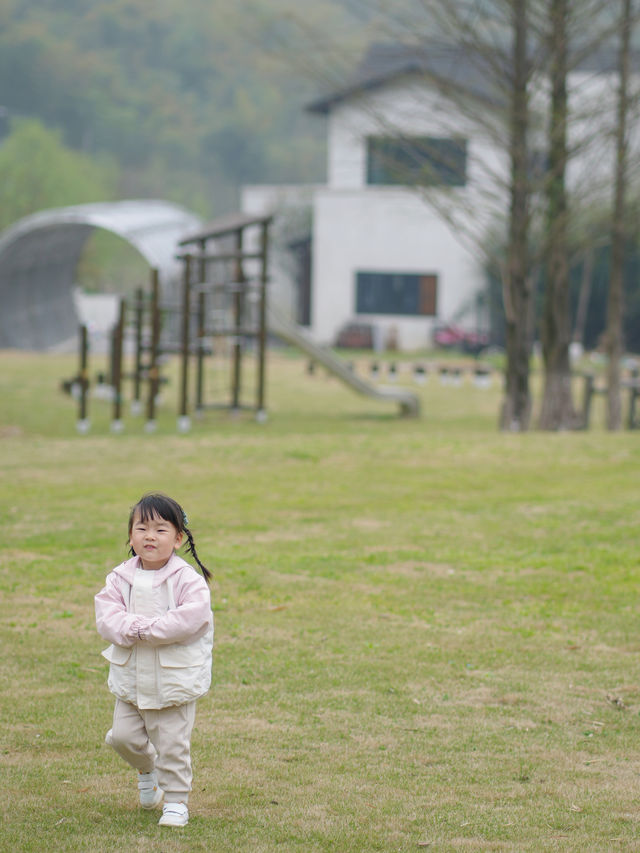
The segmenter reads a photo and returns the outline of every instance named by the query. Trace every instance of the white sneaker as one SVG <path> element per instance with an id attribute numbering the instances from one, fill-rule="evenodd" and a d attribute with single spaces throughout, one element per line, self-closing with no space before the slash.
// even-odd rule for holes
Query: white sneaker
<path id="1" fill-rule="evenodd" d="M 177 803 L 165 803 L 163 807 L 163 813 L 159 821 L 159 825 L 163 826 L 180 827 L 184 826 L 188 823 L 189 815 L 188 809 L 186 804 L 179 802 Z"/>
<path id="2" fill-rule="evenodd" d="M 146 774 L 138 773 L 138 784 L 140 804 L 143 809 L 152 809 L 160 805 L 164 795 L 163 791 L 158 786 L 156 770 Z"/>

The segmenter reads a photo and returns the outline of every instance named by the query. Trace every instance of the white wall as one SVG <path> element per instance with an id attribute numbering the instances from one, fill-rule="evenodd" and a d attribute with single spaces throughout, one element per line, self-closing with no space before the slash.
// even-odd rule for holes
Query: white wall
<path id="1" fill-rule="evenodd" d="M 494 193 L 496 183 L 504 185 L 507 163 L 495 139 L 478 123 L 463 115 L 459 105 L 432 90 L 425 89 L 424 81 L 408 76 L 379 89 L 370 91 L 338 104 L 331 111 L 328 121 L 328 186 L 332 188 L 353 188 L 366 186 L 366 137 L 405 134 L 449 138 L 458 136 L 468 140 L 468 186 L 476 191 L 485 190 Z M 481 107 L 480 113 L 485 116 L 488 108 Z"/>
<path id="2" fill-rule="evenodd" d="M 375 321 L 385 330 L 391 325 L 399 329 L 402 347 L 424 346 L 434 321 L 417 318 L 355 316 L 355 274 L 357 270 L 434 273 L 439 276 L 438 321 L 461 320 L 460 312 L 485 285 L 482 250 L 490 227 L 505 218 L 508 207 L 507 179 L 509 170 L 506 133 L 492 117 L 489 106 L 474 119 L 462 113 L 458 105 L 433 90 L 425 90 L 424 82 L 408 76 L 385 87 L 365 92 L 333 107 L 328 120 L 328 187 L 318 192 L 314 208 L 314 305 L 313 330 L 320 340 L 330 343 L 341 324 L 349 320 Z M 617 95 L 616 75 L 573 73 L 569 80 L 571 120 L 568 133 L 572 155 L 568 169 L 568 185 L 574 197 L 586 204 L 611 203 L 614 160 L 613 134 Z M 468 182 L 465 188 L 423 190 L 420 202 L 412 191 L 388 187 L 373 187 L 366 184 L 367 136 L 404 134 L 444 137 L 462 136 L 468 140 Z M 631 163 L 640 163 L 640 133 L 630 133 Z M 534 96 L 545 117 L 548 92 L 542 84 Z M 542 148 L 546 148 L 546 132 L 543 118 L 538 131 Z M 632 166 L 630 178 L 640 180 L 640 170 Z M 638 115 L 632 115 L 629 126 L 638 129 Z M 476 318 L 469 316 L 466 323 L 473 324 Z M 631 99 L 637 109 L 640 99 Z M 631 84 L 638 89 L 638 77 Z"/>
<path id="3" fill-rule="evenodd" d="M 475 294 L 485 286 L 481 246 L 491 221 L 505 209 L 506 161 L 493 142 L 462 114 L 456 105 L 408 77 L 385 88 L 368 92 L 336 106 L 330 113 L 328 127 L 328 186 L 315 193 L 313 239 L 314 250 L 312 331 L 319 341 L 332 344 L 341 325 L 352 320 L 375 323 L 385 336 L 391 326 L 397 331 L 401 348 L 412 349 L 428 346 L 434 325 L 454 319 L 461 321 L 464 305 L 473 306 Z M 422 190 L 421 194 L 401 187 L 366 186 L 367 137 L 401 133 L 449 138 L 460 135 L 468 140 L 468 186 L 460 188 Z M 438 276 L 438 305 L 436 318 L 368 315 L 355 315 L 355 277 L 357 271 L 434 274 Z"/>
<path id="4" fill-rule="evenodd" d="M 570 148 L 574 155 L 568 167 L 568 184 L 576 199 L 584 203 L 610 203 L 612 199 L 615 167 L 615 135 L 617 119 L 619 81 L 616 74 L 574 73 L 570 77 L 570 119 L 569 132 Z M 628 117 L 630 180 L 637 185 L 638 163 L 640 152 L 640 135 L 638 131 L 639 86 L 640 82 L 638 75 L 633 75 L 629 82 L 630 92 Z"/>
<path id="5" fill-rule="evenodd" d="M 312 207 L 313 235 L 313 281 L 312 332 L 319 342 L 332 343 L 341 326 L 352 320 L 376 323 L 384 335 L 392 325 L 398 331 L 402 347 L 410 349 L 427 345 L 435 323 L 466 320 L 461 312 L 468 305 L 467 325 L 475 325 L 474 296 L 485 287 L 482 250 L 489 227 L 505 217 L 508 205 L 506 139 L 487 106 L 480 105 L 476 120 L 440 93 L 425 88 L 424 81 L 408 75 L 381 88 L 370 90 L 332 107 L 327 124 L 328 140 L 327 185 L 323 187 L 248 187 L 243 191 L 242 210 L 255 214 L 275 209 L 285 219 L 288 211 Z M 366 186 L 367 137 L 400 134 L 461 137 L 468 139 L 468 185 L 462 188 L 424 190 L 421 195 L 404 188 Z M 611 133 L 615 120 L 616 76 L 576 73 L 570 76 L 571 145 L 578 155 L 569 165 L 568 179 L 572 192 L 589 200 L 611 201 L 614 152 Z M 357 271 L 436 274 L 439 282 L 437 318 L 355 315 L 355 275 Z M 281 302 L 292 303 L 293 285 L 283 246 L 278 245 L 273 256 L 273 288 Z M 548 90 L 540 84 L 532 100 L 545 116 Z M 640 157 L 640 134 L 631 133 L 632 156 Z M 541 149 L 547 146 L 543 119 L 537 132 Z M 637 129 L 638 116 L 633 117 L 632 126 Z"/>
<path id="6" fill-rule="evenodd" d="M 592 205 L 601 207 L 610 204 L 612 199 L 615 163 L 615 134 L 619 83 L 617 74 L 582 70 L 571 72 L 568 77 L 569 120 L 567 131 L 570 160 L 567 167 L 567 186 L 571 196 L 574 210 Z M 640 75 L 633 74 L 629 82 L 630 100 L 628 119 L 629 135 L 629 178 L 632 185 L 638 185 L 640 154 L 640 135 L 638 131 L 640 104 Z M 537 80 L 531 103 L 538 123 L 530 140 L 539 151 L 546 151 L 548 143 L 549 82 Z"/>
<path id="7" fill-rule="evenodd" d="M 313 239 L 314 244 L 312 330 L 318 342 L 332 344 L 340 327 L 350 321 L 369 322 L 379 328 L 384 339 L 392 326 L 397 331 L 400 347 L 404 349 L 424 348 L 430 344 L 434 325 L 452 318 L 466 303 L 473 304 L 473 296 L 484 284 L 481 267 L 455 236 L 447 224 L 416 196 L 400 189 L 384 188 L 369 188 L 365 191 L 351 190 L 333 191 L 327 188 L 317 192 L 315 197 Z M 356 315 L 356 271 L 431 274 L 438 275 L 437 317 Z"/>

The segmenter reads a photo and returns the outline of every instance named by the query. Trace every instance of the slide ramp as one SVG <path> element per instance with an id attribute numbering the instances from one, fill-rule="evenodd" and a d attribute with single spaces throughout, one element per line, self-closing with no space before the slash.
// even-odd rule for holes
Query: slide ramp
<path id="1" fill-rule="evenodd" d="M 276 308 L 267 305 L 267 327 L 270 332 L 285 342 L 299 349 L 357 393 L 385 402 L 399 404 L 401 416 L 416 417 L 420 415 L 420 402 L 415 394 L 403 388 L 394 388 L 374 385 L 357 376 L 347 364 L 329 348 L 316 344 L 304 329 L 288 320 L 276 309 Z"/>

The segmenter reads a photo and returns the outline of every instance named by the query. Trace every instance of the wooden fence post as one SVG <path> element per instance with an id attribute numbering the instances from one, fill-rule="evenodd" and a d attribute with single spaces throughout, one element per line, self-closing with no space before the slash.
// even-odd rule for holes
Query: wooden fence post
<path id="1" fill-rule="evenodd" d="M 133 398 L 131 404 L 131 415 L 138 415 L 142 413 L 141 393 L 143 362 L 143 334 L 144 296 L 142 288 L 137 288 L 135 293 L 134 312 L 135 342 L 134 368 L 133 383 Z"/>
<path id="2" fill-rule="evenodd" d="M 594 392 L 594 376 L 591 374 L 584 374 L 584 391 L 583 398 L 582 421 L 581 429 L 589 430 L 592 399 Z"/>
<path id="3" fill-rule="evenodd" d="M 191 427 L 191 421 L 188 412 L 188 384 L 190 317 L 191 291 L 191 255 L 186 255 L 184 262 L 182 314 L 181 353 L 181 378 L 180 407 L 177 427 L 179 432 L 188 432 Z"/>
<path id="4" fill-rule="evenodd" d="M 80 335 L 80 361 L 78 378 L 79 380 L 79 416 L 76 427 L 78 432 L 85 435 L 90 430 L 90 421 L 88 417 L 88 390 L 89 386 L 88 373 L 88 333 L 86 325 L 80 325 L 79 329 Z"/>
<path id="5" fill-rule="evenodd" d="M 150 304 L 151 324 L 151 332 L 150 347 L 148 355 L 148 374 L 147 421 L 145 425 L 145 431 L 150 433 L 156 430 L 156 400 L 159 388 L 158 351 L 159 353 L 160 327 L 159 284 L 158 269 L 151 269 L 151 300 Z"/>
<path id="6" fill-rule="evenodd" d="M 124 425 L 122 418 L 122 387 L 123 353 L 125 315 L 125 301 L 121 298 L 119 308 L 118 320 L 112 334 L 112 373 L 111 382 L 113 390 L 113 415 L 111 425 L 111 431 L 115 433 L 119 433 L 123 431 Z"/>
<path id="7" fill-rule="evenodd" d="M 258 376 L 256 410 L 256 420 L 260 423 L 265 422 L 267 417 L 265 399 L 265 374 L 266 352 L 267 277 L 268 263 L 268 223 L 262 223 L 261 232 L 261 269 L 259 285 L 258 346 Z"/>

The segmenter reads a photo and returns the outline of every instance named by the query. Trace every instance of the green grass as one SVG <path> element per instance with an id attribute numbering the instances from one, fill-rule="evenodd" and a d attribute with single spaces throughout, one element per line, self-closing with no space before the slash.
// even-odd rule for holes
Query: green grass
<path id="1" fill-rule="evenodd" d="M 92 400 L 90 435 L 75 434 L 76 405 L 56 387 L 76 370 L 70 357 L 4 353 L 0 355 L 0 509 L 4 542 L 0 562 L 0 775 L 0 851 L 329 851 L 599 851 L 640 849 L 639 779 L 640 701 L 638 610 L 639 445 L 636 433 L 607 434 L 597 410 L 590 433 L 506 435 L 496 430 L 500 390 L 441 387 L 433 377 L 419 390 L 424 410 L 419 420 L 400 420 L 393 406 L 358 397 L 320 371 L 309 378 L 303 360 L 289 355 L 269 361 L 268 423 L 212 411 L 185 436 L 175 433 L 175 382 L 167 388 L 156 435 L 146 435 L 141 422 L 127 416 L 124 435 L 109 434 L 109 406 Z M 110 568 L 124 557 L 128 508 L 147 489 L 165 489 L 185 504 L 202 558 L 213 571 L 216 630 L 213 688 L 199 706 L 193 749 L 195 773 L 190 823 L 183 831 L 158 828 L 156 816 L 137 809 L 133 774 L 102 741 L 113 711 L 91 600 Z"/>

